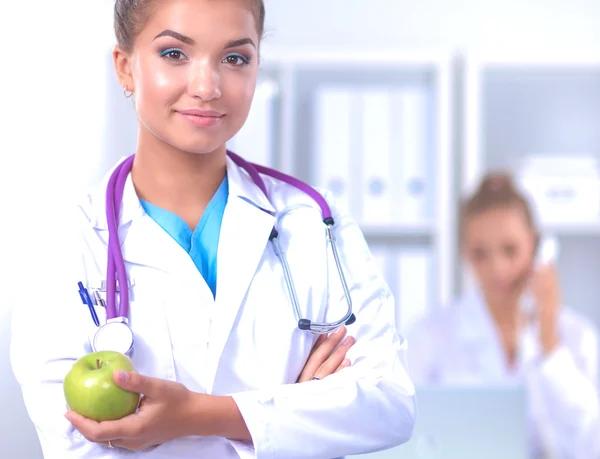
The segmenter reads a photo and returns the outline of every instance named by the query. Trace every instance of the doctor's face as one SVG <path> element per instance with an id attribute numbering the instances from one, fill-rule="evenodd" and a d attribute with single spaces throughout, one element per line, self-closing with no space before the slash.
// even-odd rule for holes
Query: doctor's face
<path id="1" fill-rule="evenodd" d="M 469 218 L 465 225 L 463 237 L 463 248 L 464 254 L 482 289 L 487 297 L 499 301 L 520 293 L 524 286 L 524 282 L 532 264 L 535 250 L 535 236 L 526 219 L 520 209 L 510 208 L 499 208 L 485 211 Z"/>
<path id="2" fill-rule="evenodd" d="M 147 138 L 164 142 L 179 150 L 195 153 L 209 153 L 219 149 L 242 127 L 248 115 L 257 80 L 259 38 L 255 19 L 245 0 L 156 0 L 150 17 L 137 37 L 132 50 L 127 56 L 127 67 L 130 72 L 129 89 L 135 91 L 133 95 L 140 124 L 140 142 Z"/>

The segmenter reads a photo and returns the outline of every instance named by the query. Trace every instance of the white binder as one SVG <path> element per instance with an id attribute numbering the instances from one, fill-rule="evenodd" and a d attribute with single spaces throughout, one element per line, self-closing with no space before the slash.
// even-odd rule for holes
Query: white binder
<path id="1" fill-rule="evenodd" d="M 247 160 L 256 163 L 269 167 L 275 167 L 276 131 L 274 111 L 275 107 L 275 99 L 278 95 L 278 86 L 274 81 L 267 79 L 257 83 L 255 94 L 246 122 L 237 134 L 227 143 L 227 147 Z"/>
<path id="2" fill-rule="evenodd" d="M 383 277 L 388 285 L 390 284 L 389 261 L 390 260 L 389 253 L 389 247 L 382 245 L 370 245 L 370 251 L 376 265 L 380 273 Z"/>
<path id="3" fill-rule="evenodd" d="M 391 189 L 393 174 L 397 172 L 391 169 L 391 139 L 393 126 L 390 118 L 391 108 L 390 95 L 389 91 L 382 89 L 366 89 L 362 94 L 363 105 L 362 110 L 362 131 L 361 140 L 362 160 L 361 175 L 363 204 L 362 208 L 361 223 L 368 225 L 384 225 L 392 223 L 392 211 L 394 206 L 399 206 L 399 202 L 394 202 Z"/>
<path id="4" fill-rule="evenodd" d="M 353 118 L 357 118 L 356 103 L 357 95 L 350 90 L 340 87 L 321 87 L 315 91 L 314 105 L 315 106 L 313 130 L 315 144 L 313 148 L 313 170 L 312 174 L 315 185 L 331 191 L 341 207 L 347 209 L 356 217 L 358 212 L 357 203 L 354 198 L 351 186 L 353 182 L 351 165 L 353 138 L 356 131 L 353 132 Z"/>
<path id="5" fill-rule="evenodd" d="M 428 169 L 429 165 L 428 126 L 429 119 L 428 100 L 428 93 L 424 88 L 406 88 L 394 97 L 394 109 L 399 112 L 394 118 L 399 120 L 398 131 L 397 131 L 399 146 L 398 158 L 400 163 L 399 168 L 395 173 L 399 181 L 399 195 L 394 199 L 398 204 L 402 222 L 413 223 L 427 222 L 429 216 L 428 201 L 427 197 L 431 192 L 432 183 L 429 179 Z"/>
<path id="6" fill-rule="evenodd" d="M 396 303 L 397 307 L 396 316 L 396 327 L 402 333 L 406 333 L 414 323 L 428 311 L 431 303 L 432 293 L 432 262 L 430 249 L 425 248 L 400 248 L 396 254 L 396 264 L 395 264 L 397 280 L 395 284 Z"/>

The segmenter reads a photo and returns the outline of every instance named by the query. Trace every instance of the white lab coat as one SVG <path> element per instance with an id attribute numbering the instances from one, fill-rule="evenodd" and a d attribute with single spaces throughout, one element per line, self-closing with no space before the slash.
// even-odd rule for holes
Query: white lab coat
<path id="1" fill-rule="evenodd" d="M 61 382 L 75 360 L 91 350 L 88 337 L 95 329 L 87 307 L 83 305 L 77 291 L 78 280 L 94 289 L 105 278 L 108 230 L 105 215 L 105 180 L 76 208 L 77 230 L 72 237 L 81 240 L 83 249 L 77 249 L 74 239 L 51 241 L 63 258 L 56 261 L 50 247 L 33 257 L 49 261 L 41 271 L 49 290 L 46 301 L 25 301 L 18 306 L 13 319 L 11 360 L 31 419 L 35 423 L 46 459 L 94 459 L 122 457 L 151 459 L 220 458 L 331 458 L 390 448 L 411 438 L 415 415 L 414 387 L 406 372 L 406 342 L 395 332 L 393 298 L 378 271 L 358 226 L 344 213 L 333 206 L 338 244 L 358 320 L 347 329 L 357 342 L 348 353 L 352 366 L 320 381 L 295 384 L 317 337 L 298 329 L 281 266 L 268 240 L 275 218 L 271 214 L 295 208 L 280 221 L 280 239 L 294 277 L 303 316 L 315 320 L 341 318 L 347 309 L 334 265 L 327 258 L 324 227 L 315 202 L 291 186 L 265 178 L 273 206 L 245 172 L 228 159 L 229 198 L 224 215 L 218 251 L 217 295 L 215 299 L 188 254 L 142 210 L 130 177 L 125 187 L 119 230 L 126 267 L 132 283 L 130 315 L 136 341 L 133 361 L 141 374 L 182 382 L 192 391 L 233 396 L 249 428 L 253 442 L 230 441 L 219 437 L 188 437 L 169 442 L 147 453 L 128 453 L 86 441 L 64 418 L 65 406 Z M 78 272 L 65 258 L 64 249 L 70 245 L 81 263 Z M 103 307 L 97 307 L 101 322 L 105 314 Z M 67 224 L 57 216 L 57 225 Z"/>
<path id="2" fill-rule="evenodd" d="M 585 319 L 565 308 L 561 310 L 559 321 L 561 345 L 547 357 L 542 354 L 538 338 L 538 325 L 533 321 L 522 332 L 520 338 L 521 346 L 516 369 L 511 371 L 507 367 L 500 339 L 490 314 L 480 294 L 472 291 L 447 307 L 427 316 L 415 324 L 407 334 L 409 346 L 409 373 L 415 384 L 482 385 L 522 384 L 527 386 L 530 433 L 531 457 L 553 457 L 559 459 L 590 459 L 598 457 L 599 422 L 597 384 L 598 338 L 595 330 Z"/>

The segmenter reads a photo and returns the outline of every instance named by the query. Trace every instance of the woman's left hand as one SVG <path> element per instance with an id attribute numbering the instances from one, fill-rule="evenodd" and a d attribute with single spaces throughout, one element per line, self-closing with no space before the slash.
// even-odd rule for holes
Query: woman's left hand
<path id="1" fill-rule="evenodd" d="M 544 352 L 547 354 L 553 351 L 559 343 L 558 321 L 561 302 L 562 303 L 560 285 L 557 270 L 554 264 L 548 264 L 541 267 L 533 274 L 531 286 L 538 308 L 538 312 L 540 327 L 540 333 L 539 337 Z"/>
<path id="2" fill-rule="evenodd" d="M 135 451 L 146 449 L 183 436 L 190 435 L 188 422 L 190 414 L 189 410 L 195 406 L 195 394 L 179 383 L 145 376 L 135 373 L 116 371 L 113 379 L 120 387 L 131 392 L 144 394 L 137 412 L 116 421 L 97 422 L 83 417 L 70 410 L 65 416 L 82 435 L 90 441 L 107 445 L 120 448 Z"/>

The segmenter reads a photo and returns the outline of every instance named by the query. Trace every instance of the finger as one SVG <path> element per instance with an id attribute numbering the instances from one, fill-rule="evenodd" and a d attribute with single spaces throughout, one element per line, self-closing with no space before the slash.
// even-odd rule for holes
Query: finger
<path id="1" fill-rule="evenodd" d="M 154 449 L 160 445 L 149 445 L 148 443 L 142 442 L 138 440 L 125 440 L 119 439 L 117 440 L 111 440 L 110 445 L 107 441 L 105 444 L 109 449 L 111 444 L 114 449 L 118 449 L 126 450 L 134 452 L 141 451 L 149 452 Z"/>
<path id="2" fill-rule="evenodd" d="M 316 350 L 310 355 L 305 365 L 298 382 L 305 382 L 311 380 L 317 370 L 327 359 L 333 350 L 343 338 L 346 332 L 346 327 L 342 327 L 335 332 L 326 337 Z"/>
<path id="3" fill-rule="evenodd" d="M 145 376 L 135 372 L 127 372 L 118 370 L 113 373 L 113 378 L 116 384 L 123 389 L 130 392 L 141 394 L 152 397 L 161 393 L 159 379 Z"/>
<path id="4" fill-rule="evenodd" d="M 321 362 L 315 359 L 318 359 L 318 354 L 315 358 L 316 351 L 330 338 L 331 334 L 321 334 L 318 338 L 309 355 L 309 357 L 297 381 L 297 383 L 305 382 L 311 380 L 315 370 L 319 366 Z M 345 331 L 345 327 L 343 326 L 334 333 L 341 333 Z"/>
<path id="5" fill-rule="evenodd" d="M 77 430 L 88 440 L 97 443 L 105 443 L 116 438 L 123 438 L 132 437 L 135 430 L 135 423 L 131 418 L 137 415 L 131 415 L 116 421 L 108 421 L 98 422 L 84 417 L 73 411 L 69 411 L 65 416 L 73 426 Z"/>
<path id="6" fill-rule="evenodd" d="M 342 364 L 346 356 L 346 354 L 350 348 L 355 342 L 354 337 L 348 336 L 344 341 L 323 363 L 319 368 L 315 371 L 314 376 L 322 379 L 334 373 L 338 367 Z"/>
<path id="7" fill-rule="evenodd" d="M 348 367 L 352 364 L 351 363 L 350 359 L 345 358 L 335 371 L 334 373 L 336 373 L 347 367 Z"/>
<path id="8" fill-rule="evenodd" d="M 312 355 L 322 344 L 328 337 L 330 335 L 324 334 L 319 336 L 309 355 Z"/>

